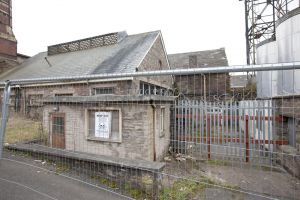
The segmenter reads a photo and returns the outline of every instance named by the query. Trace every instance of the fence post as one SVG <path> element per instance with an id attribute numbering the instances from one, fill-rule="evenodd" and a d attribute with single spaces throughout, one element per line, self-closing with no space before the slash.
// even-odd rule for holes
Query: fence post
<path id="1" fill-rule="evenodd" d="M 207 119 L 207 124 L 208 122 L 207 129 L 208 127 L 207 132 L 208 136 L 207 141 L 208 147 L 207 145 L 208 156 L 208 160 L 212 159 L 211 158 L 211 148 L 210 143 L 211 145 L 210 136 L 211 138 L 210 131 L 210 127 L 211 129 L 210 124 L 210 115 Z"/>
<path id="2" fill-rule="evenodd" d="M 246 121 L 245 119 L 246 125 L 245 130 L 246 128 L 245 132 L 246 130 L 246 162 L 249 162 L 249 129 L 248 131 L 249 121 L 248 116 L 246 116 Z"/>
<path id="3" fill-rule="evenodd" d="M 6 81 L 3 93 L 2 104 L 2 118 L 1 122 L 0 137 L 0 161 L 2 158 L 3 146 L 4 142 L 6 126 L 8 114 L 8 108 L 10 96 L 11 89 L 10 82 L 8 81 Z"/>

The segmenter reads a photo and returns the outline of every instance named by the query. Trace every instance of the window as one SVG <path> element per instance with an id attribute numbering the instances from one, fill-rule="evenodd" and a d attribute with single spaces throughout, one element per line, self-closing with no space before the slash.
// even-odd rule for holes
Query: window
<path id="1" fill-rule="evenodd" d="M 100 88 L 93 88 L 92 91 L 92 95 L 96 95 L 109 94 L 114 94 L 114 88 L 112 87 L 102 87 Z"/>
<path id="2" fill-rule="evenodd" d="M 167 89 L 162 87 L 151 84 L 144 82 L 140 82 L 140 95 L 159 95 L 163 96 L 167 94 Z"/>
<path id="3" fill-rule="evenodd" d="M 162 70 L 162 61 L 160 60 L 158 60 L 159 69 Z"/>
<path id="4" fill-rule="evenodd" d="M 160 135 L 161 137 L 164 136 L 165 128 L 165 118 L 166 116 L 165 107 L 161 107 L 160 118 Z"/>
<path id="5" fill-rule="evenodd" d="M 59 93 L 54 95 L 56 96 L 54 97 L 62 97 L 73 96 L 73 94 L 71 93 Z"/>
<path id="6" fill-rule="evenodd" d="M 120 109 L 108 108 L 104 109 L 87 109 L 86 112 L 86 135 L 88 140 L 108 141 L 111 142 L 121 142 L 122 138 L 121 133 L 122 132 L 121 111 Z"/>
<path id="7" fill-rule="evenodd" d="M 52 133 L 58 134 L 60 135 L 64 135 L 65 129 L 64 131 L 65 127 L 64 121 L 65 121 L 63 116 L 56 115 L 54 114 L 52 118 Z"/>

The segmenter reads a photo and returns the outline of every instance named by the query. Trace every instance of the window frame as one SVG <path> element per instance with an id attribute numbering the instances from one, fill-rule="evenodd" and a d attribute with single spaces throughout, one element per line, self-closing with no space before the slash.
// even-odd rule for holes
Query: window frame
<path id="1" fill-rule="evenodd" d="M 164 137 L 165 136 L 166 128 L 166 108 L 165 106 L 161 106 L 160 109 L 160 130 L 159 134 L 160 132 L 160 137 Z"/>
<path id="2" fill-rule="evenodd" d="M 86 140 L 93 141 L 105 142 L 116 143 L 122 143 L 122 113 L 121 108 L 106 107 L 104 108 L 89 108 L 85 109 L 85 134 Z M 92 112 L 90 111 L 95 112 L 102 112 L 100 111 L 107 112 L 118 111 L 119 113 L 119 128 L 118 139 L 104 138 L 97 137 L 89 135 L 89 128 L 90 130 L 89 124 L 90 120 L 89 116 L 89 112 Z"/>
<path id="3" fill-rule="evenodd" d="M 62 119 L 63 123 L 63 134 L 61 132 L 57 133 L 59 132 L 55 132 L 55 133 L 60 135 L 64 135 L 65 137 L 66 133 L 66 114 L 64 113 L 56 112 L 52 112 L 51 114 L 50 112 L 51 120 L 51 134 L 53 134 L 53 125 L 55 125 L 54 122 L 54 118 L 62 118 L 63 120 Z"/>
<path id="4" fill-rule="evenodd" d="M 75 95 L 72 93 L 56 93 L 55 92 L 54 97 L 71 97 Z"/>
<path id="5" fill-rule="evenodd" d="M 106 95 L 114 95 L 115 93 L 115 87 L 109 87 L 111 86 L 106 87 L 102 86 L 104 87 L 95 87 L 91 88 L 91 96 Z M 113 91 L 110 93 L 103 93 L 97 94 L 96 91 L 97 89 L 102 90 L 100 89 L 104 90 L 107 89 Z"/>

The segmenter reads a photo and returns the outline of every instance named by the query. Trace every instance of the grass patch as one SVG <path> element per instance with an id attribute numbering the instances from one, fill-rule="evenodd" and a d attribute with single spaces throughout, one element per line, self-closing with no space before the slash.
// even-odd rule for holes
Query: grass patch
<path id="1" fill-rule="evenodd" d="M 57 173 L 62 173 L 70 171 L 70 167 L 66 164 L 58 162 L 57 164 L 56 162 L 56 170 L 55 168 L 56 172 Z"/>
<path id="2" fill-rule="evenodd" d="M 180 179 L 174 182 L 172 186 L 173 187 L 168 187 L 161 190 L 159 198 L 161 200 L 185 200 L 192 199 L 196 197 L 199 197 L 199 194 L 203 193 L 206 188 L 210 188 L 215 186 L 219 186 L 230 189 L 238 189 L 238 187 L 229 185 L 227 184 L 219 183 L 213 180 L 208 177 L 202 176 L 199 181 L 200 182 L 186 179 Z"/>
<path id="3" fill-rule="evenodd" d="M 21 117 L 14 116 L 14 117 L 9 119 L 7 124 L 5 136 L 5 143 L 12 144 L 20 142 L 25 142 L 35 140 L 45 139 L 46 137 L 43 133 L 42 129 L 41 122 L 37 121 L 35 121 Z"/>
<path id="4" fill-rule="evenodd" d="M 113 189 L 118 189 L 118 185 L 117 182 L 110 180 L 107 178 L 102 177 L 98 176 L 92 176 L 91 178 L 95 180 L 101 184 Z"/>
<path id="5" fill-rule="evenodd" d="M 179 200 L 192 199 L 196 194 L 198 192 L 205 188 L 207 186 L 204 184 L 198 183 L 194 181 L 183 179 L 181 179 L 173 183 L 173 186 L 169 188 L 164 188 L 161 192 L 159 198 L 161 200 Z"/>

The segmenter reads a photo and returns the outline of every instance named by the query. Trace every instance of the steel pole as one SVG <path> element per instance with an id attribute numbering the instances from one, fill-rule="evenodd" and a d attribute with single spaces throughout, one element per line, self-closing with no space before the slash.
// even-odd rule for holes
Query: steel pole
<path id="1" fill-rule="evenodd" d="M 3 95 L 2 104 L 2 117 L 1 121 L 0 136 L 0 161 L 2 158 L 3 150 L 3 146 L 4 142 L 5 134 L 6 127 L 8 114 L 9 110 L 8 112 L 9 99 L 10 99 L 11 86 L 9 81 L 7 81 L 6 83 L 5 81 L 5 86 Z"/>

